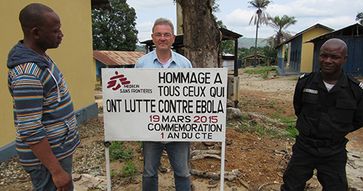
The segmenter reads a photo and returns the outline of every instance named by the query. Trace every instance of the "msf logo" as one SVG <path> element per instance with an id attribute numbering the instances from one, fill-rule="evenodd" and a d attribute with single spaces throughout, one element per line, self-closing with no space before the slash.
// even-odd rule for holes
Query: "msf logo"
<path id="1" fill-rule="evenodd" d="M 129 82 L 126 77 L 122 74 L 119 74 L 116 70 L 115 75 L 114 77 L 113 75 L 107 83 L 107 88 L 112 88 L 112 90 L 117 90 L 122 86 L 120 85 L 125 85 L 130 84 L 130 80 Z"/>

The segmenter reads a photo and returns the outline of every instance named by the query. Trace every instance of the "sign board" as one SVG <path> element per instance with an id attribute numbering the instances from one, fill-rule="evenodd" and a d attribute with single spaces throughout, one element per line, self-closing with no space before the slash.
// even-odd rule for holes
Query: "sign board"
<path id="1" fill-rule="evenodd" d="M 210 141 L 221 142 L 225 141 L 227 82 L 227 69 L 219 68 L 153 69 L 108 68 L 102 70 L 103 108 L 104 115 L 105 141 Z"/>

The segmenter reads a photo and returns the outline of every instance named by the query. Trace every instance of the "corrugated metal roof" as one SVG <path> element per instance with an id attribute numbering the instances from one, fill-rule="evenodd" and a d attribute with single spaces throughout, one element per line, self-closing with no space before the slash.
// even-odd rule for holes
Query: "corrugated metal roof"
<path id="1" fill-rule="evenodd" d="M 94 59 L 95 59 L 106 65 L 113 66 L 117 66 L 117 65 L 121 66 L 126 65 L 134 65 L 140 57 L 144 55 L 144 52 L 132 51 L 99 51 L 95 50 L 97 51 L 93 51 L 93 55 Z"/>
<path id="2" fill-rule="evenodd" d="M 338 36 L 363 36 L 363 25 L 362 25 L 358 23 L 355 23 L 351 25 L 335 31 L 322 35 L 312 39 L 309 41 L 307 42 L 314 42 L 321 39 L 326 39 Z"/>

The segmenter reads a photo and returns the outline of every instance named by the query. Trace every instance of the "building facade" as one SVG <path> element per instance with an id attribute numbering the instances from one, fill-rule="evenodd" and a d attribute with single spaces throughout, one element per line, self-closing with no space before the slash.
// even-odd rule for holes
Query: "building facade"
<path id="1" fill-rule="evenodd" d="M 313 71 L 313 54 L 314 46 L 312 43 L 308 43 L 310 40 L 317 37 L 330 32 L 334 30 L 321 24 L 317 24 L 310 27 L 298 33 L 287 41 L 283 42 L 277 47 L 278 51 L 278 70 L 281 75 L 288 74 L 308 73 Z"/>

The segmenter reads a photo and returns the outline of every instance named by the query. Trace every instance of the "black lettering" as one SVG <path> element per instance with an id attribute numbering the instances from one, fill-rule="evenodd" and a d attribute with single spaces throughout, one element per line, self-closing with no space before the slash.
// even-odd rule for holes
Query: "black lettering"
<path id="1" fill-rule="evenodd" d="M 215 98 L 216 97 L 223 97 L 225 96 L 224 91 L 224 87 L 211 87 L 210 90 L 210 96 Z"/>
<path id="2" fill-rule="evenodd" d="M 179 133 L 175 132 L 169 132 L 167 138 L 170 139 L 179 139 Z"/>
<path id="3" fill-rule="evenodd" d="M 121 101 L 123 100 L 119 99 L 109 99 L 107 100 L 106 101 L 106 108 L 107 112 L 120 112 L 121 110 Z"/>
<path id="4" fill-rule="evenodd" d="M 158 103 L 158 111 L 161 113 L 193 113 L 193 100 L 159 100 Z"/>
<path id="5" fill-rule="evenodd" d="M 196 113 L 223 113 L 223 105 L 221 100 L 220 99 L 217 106 L 217 103 L 216 105 L 214 100 L 196 100 Z"/>
<path id="6" fill-rule="evenodd" d="M 219 73 L 217 73 L 215 79 L 214 80 L 214 84 L 218 84 L 216 83 L 222 84 L 222 80 Z"/>
<path id="7" fill-rule="evenodd" d="M 193 84 L 210 84 L 210 72 L 201 72 L 197 73 L 193 72 L 186 72 L 188 73 L 182 72 L 159 72 L 159 83 L 178 83 L 182 84 L 186 83 Z"/>

